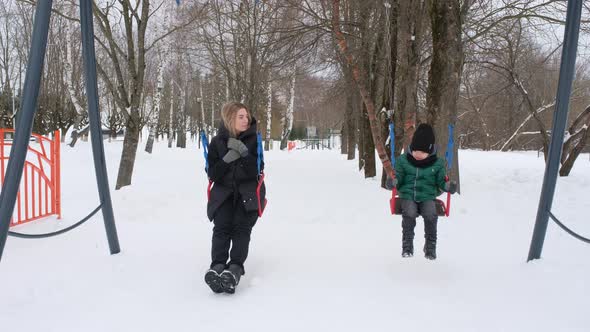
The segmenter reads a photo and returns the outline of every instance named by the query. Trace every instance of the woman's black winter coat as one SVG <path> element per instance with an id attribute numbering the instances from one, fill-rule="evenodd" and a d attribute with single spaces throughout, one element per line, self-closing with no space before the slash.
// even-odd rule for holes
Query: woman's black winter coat
<path id="1" fill-rule="evenodd" d="M 246 211 L 251 212 L 257 211 L 258 203 L 256 192 L 258 181 L 257 156 L 258 156 L 257 145 L 257 133 L 256 120 L 252 117 L 249 129 L 238 135 L 237 139 L 243 142 L 249 151 L 248 155 L 230 163 L 227 163 L 222 159 L 228 151 L 227 144 L 230 135 L 228 130 L 222 123 L 217 134 L 211 141 L 209 145 L 208 158 L 209 167 L 208 170 L 208 178 L 214 182 L 207 207 L 207 215 L 210 221 L 214 219 L 216 211 L 222 204 L 226 200 L 231 198 L 234 202 L 234 206 L 239 203 L 244 204 Z M 261 190 L 261 201 L 265 202 L 265 187 L 263 183 Z M 261 170 L 264 170 L 264 162 L 261 162 Z"/>

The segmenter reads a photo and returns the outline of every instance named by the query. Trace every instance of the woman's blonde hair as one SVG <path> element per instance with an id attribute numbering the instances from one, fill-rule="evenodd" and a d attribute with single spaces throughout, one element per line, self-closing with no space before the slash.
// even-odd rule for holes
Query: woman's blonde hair
<path id="1" fill-rule="evenodd" d="M 221 115 L 224 125 L 228 130 L 232 137 L 236 137 L 237 135 L 235 128 L 235 123 L 237 118 L 237 114 L 240 109 L 245 109 L 247 112 L 248 122 L 250 123 L 251 119 L 251 115 L 249 110 L 244 104 L 237 102 L 229 102 L 224 104 L 221 111 Z"/>

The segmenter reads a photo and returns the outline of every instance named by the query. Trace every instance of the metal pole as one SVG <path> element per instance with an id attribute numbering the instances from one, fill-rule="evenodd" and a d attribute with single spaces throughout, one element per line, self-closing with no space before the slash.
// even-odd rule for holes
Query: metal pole
<path id="1" fill-rule="evenodd" d="M 568 3 L 563 47 L 562 52 L 560 71 L 555 110 L 553 118 L 553 127 L 551 133 L 551 140 L 543 183 L 534 230 L 528 257 L 528 261 L 540 258 L 547 228 L 549 215 L 551 208 L 558 174 L 569 107 L 570 94 L 575 71 L 575 65 L 579 33 L 582 4 L 583 0 L 569 0 Z"/>
<path id="2" fill-rule="evenodd" d="M 97 183 L 107 237 L 111 254 L 119 253 L 120 249 L 110 194 L 105 160 L 98 100 L 98 95 L 95 52 L 94 43 L 92 0 L 80 0 L 80 13 L 83 53 L 85 71 L 86 89 L 91 134 L 91 138 Z"/>
<path id="3" fill-rule="evenodd" d="M 1 259 L 7 236 L 11 217 L 13 212 L 25 162 L 29 141 L 32 131 L 32 126 L 36 109 L 47 43 L 47 39 L 52 5 L 52 0 L 37 1 L 32 38 L 22 100 L 19 113 L 19 119 L 15 125 L 15 135 L 7 166 L 5 181 L 0 196 L 0 259 Z"/>

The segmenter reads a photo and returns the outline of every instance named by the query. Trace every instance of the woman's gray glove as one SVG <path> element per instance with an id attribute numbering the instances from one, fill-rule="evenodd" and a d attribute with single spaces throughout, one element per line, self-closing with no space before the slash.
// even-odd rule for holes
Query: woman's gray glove
<path id="1" fill-rule="evenodd" d="M 224 162 L 229 163 L 230 163 L 240 158 L 240 154 L 237 151 L 230 149 L 222 159 Z"/>
<path id="2" fill-rule="evenodd" d="M 248 149 L 244 144 L 244 143 L 237 139 L 233 138 L 229 138 L 228 141 L 227 145 L 228 149 L 236 151 L 241 157 L 246 157 L 248 154 Z"/>

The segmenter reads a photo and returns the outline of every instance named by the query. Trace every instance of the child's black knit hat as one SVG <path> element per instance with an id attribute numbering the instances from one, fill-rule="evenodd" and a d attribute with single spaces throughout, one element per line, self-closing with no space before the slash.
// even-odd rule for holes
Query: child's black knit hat
<path id="1" fill-rule="evenodd" d="M 433 128 L 429 125 L 425 123 L 421 123 L 417 128 L 413 136 L 410 147 L 412 151 L 421 151 L 426 152 L 430 154 L 434 151 L 435 141 L 435 137 Z"/>

